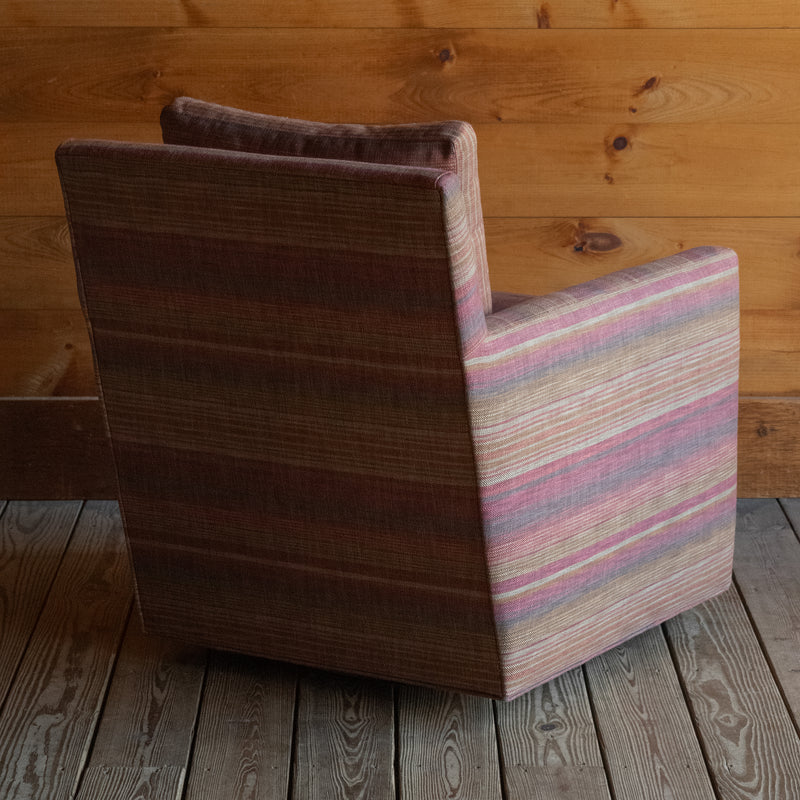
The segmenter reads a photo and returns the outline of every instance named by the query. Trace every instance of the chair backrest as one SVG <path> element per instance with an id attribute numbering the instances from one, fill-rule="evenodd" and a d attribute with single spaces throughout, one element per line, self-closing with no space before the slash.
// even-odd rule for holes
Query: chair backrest
<path id="1" fill-rule="evenodd" d="M 311 597 L 320 570 L 336 570 L 343 597 L 378 602 L 364 587 L 378 580 L 387 594 L 386 625 L 401 639 L 391 606 L 410 583 L 426 587 L 431 619 L 451 618 L 446 636 L 468 635 L 476 670 L 489 673 L 485 663 L 496 659 L 483 558 L 482 533 L 462 360 L 485 334 L 485 317 L 476 284 L 475 261 L 457 176 L 440 170 L 261 155 L 177 146 L 72 141 L 60 146 L 57 156 L 79 276 L 118 473 L 121 505 L 139 580 L 152 581 L 149 594 L 202 592 L 208 555 L 228 565 L 228 577 L 240 587 L 252 584 L 256 603 L 266 565 L 291 565 L 310 600 L 291 613 L 316 615 L 323 630 L 329 604 Z M 407 631 L 413 652 L 413 637 L 443 637 L 442 631 Z M 228 623 L 220 609 L 218 645 Z M 217 576 L 204 590 L 212 593 L 221 578 Z M 284 656 L 304 660 L 289 648 Z"/>
<path id="2" fill-rule="evenodd" d="M 470 238 L 476 260 L 478 283 L 486 315 L 492 312 L 492 296 L 487 262 L 478 168 L 476 133 L 468 123 L 460 120 L 420 123 L 380 125 L 375 124 L 329 123 L 290 118 L 252 112 L 187 97 L 178 97 L 163 109 L 160 118 L 164 143 L 234 150 L 271 155 L 295 156 L 433 168 L 455 172 L 460 180 Z"/>

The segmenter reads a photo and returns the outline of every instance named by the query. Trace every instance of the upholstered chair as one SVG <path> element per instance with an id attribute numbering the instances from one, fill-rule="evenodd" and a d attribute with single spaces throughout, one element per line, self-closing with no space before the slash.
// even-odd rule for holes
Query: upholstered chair
<path id="1" fill-rule="evenodd" d="M 510 699 L 725 589 L 730 582 L 736 487 L 738 288 L 736 254 L 714 246 L 695 249 L 545 296 L 491 294 L 485 252 L 474 131 L 465 123 L 388 126 L 329 125 L 270 117 L 180 98 L 161 115 L 166 145 L 69 141 L 57 153 L 78 275 L 119 482 L 119 500 L 135 572 L 139 606 L 147 631 L 204 645 L 347 672 Z"/>

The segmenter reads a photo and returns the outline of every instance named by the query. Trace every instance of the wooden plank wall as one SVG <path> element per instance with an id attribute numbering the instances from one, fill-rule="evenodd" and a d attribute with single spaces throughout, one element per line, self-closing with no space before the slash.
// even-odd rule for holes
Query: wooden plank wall
<path id="1" fill-rule="evenodd" d="M 742 264 L 742 415 L 740 496 L 800 494 L 800 96 L 800 5 L 793 0 L 727 0 L 573 0 L 476 2 L 472 0 L 296 0 L 290 3 L 211 0 L 2 0 L 0 15 L 0 397 L 85 397 L 96 394 L 89 346 L 76 294 L 53 152 L 59 141 L 75 135 L 157 141 L 159 108 L 181 94 L 276 114 L 334 121 L 390 122 L 462 118 L 477 128 L 490 265 L 494 288 L 539 294 L 701 243 L 727 244 L 739 252 Z M 95 479 L 74 470 L 66 447 L 59 463 L 78 494 L 91 494 Z M 27 485 L 28 473 L 8 464 L 0 472 L 0 495 L 13 470 L 14 486 Z M 31 417 L 16 403 L 2 418 Z M 38 442 L 29 425 L 26 442 L 36 453 Z M 21 437 L 12 422 L 4 434 Z"/>

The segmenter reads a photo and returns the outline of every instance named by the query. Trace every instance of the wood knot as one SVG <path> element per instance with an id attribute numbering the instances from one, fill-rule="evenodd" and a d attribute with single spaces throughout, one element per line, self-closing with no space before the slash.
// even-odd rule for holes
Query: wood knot
<path id="1" fill-rule="evenodd" d="M 440 62 L 445 63 L 453 60 L 453 56 L 452 51 L 448 48 L 444 48 L 438 52 L 438 57 Z"/>
<path id="2" fill-rule="evenodd" d="M 647 92 L 657 89 L 662 79 L 658 76 L 650 76 L 634 93 L 634 97 L 637 97 Z"/>
<path id="3" fill-rule="evenodd" d="M 591 252 L 610 252 L 618 249 L 622 247 L 622 240 L 616 235 L 610 232 L 589 232 L 586 234 L 587 244 L 587 249 Z"/>
<path id="4" fill-rule="evenodd" d="M 633 148 L 633 141 L 627 133 L 618 133 L 616 134 L 612 132 L 604 139 L 603 144 L 606 154 L 612 161 L 612 163 L 618 159 L 625 157 L 625 154 Z"/>
<path id="5" fill-rule="evenodd" d="M 551 27 L 550 7 L 547 3 L 543 3 L 537 11 L 537 25 L 539 29 L 550 29 Z"/>
<path id="6" fill-rule="evenodd" d="M 561 728 L 560 724 L 556 722 L 552 722 L 550 723 L 541 723 L 535 727 L 541 732 L 551 732 L 557 730 Z"/>
<path id="7" fill-rule="evenodd" d="M 769 434 L 769 430 L 765 424 L 761 424 L 756 431 L 757 435 L 761 438 L 767 437 Z"/>
<path id="8" fill-rule="evenodd" d="M 575 233 L 576 240 L 573 246 L 574 252 L 599 253 L 605 253 L 614 251 L 623 247 L 623 242 L 617 235 L 610 232 L 596 231 L 586 231 L 581 225 Z"/>

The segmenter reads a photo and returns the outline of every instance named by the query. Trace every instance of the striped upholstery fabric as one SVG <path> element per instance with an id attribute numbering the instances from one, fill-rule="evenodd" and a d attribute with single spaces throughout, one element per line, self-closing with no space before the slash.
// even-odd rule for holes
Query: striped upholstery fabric
<path id="1" fill-rule="evenodd" d="M 134 564 L 139 602 L 147 630 L 208 645 L 343 671 L 511 698 L 724 589 L 730 580 L 735 502 L 738 340 L 736 254 L 718 247 L 694 250 L 544 297 L 495 294 L 494 313 L 486 314 L 481 289 L 483 265 L 457 175 L 445 169 L 185 146 L 68 142 L 57 153 L 84 306 L 89 323 L 120 485 L 120 502 Z"/>
<path id="2" fill-rule="evenodd" d="M 724 590 L 730 582 L 735 517 L 738 354 L 738 273 L 735 253 L 704 247 L 551 295 L 521 300 L 488 318 L 488 333 L 480 348 L 465 362 L 494 608 L 506 696 L 515 696 L 655 624 Z"/>
<path id="3" fill-rule="evenodd" d="M 492 298 L 486 261 L 485 240 L 478 171 L 476 136 L 471 126 L 462 121 L 391 125 L 332 124 L 260 114 L 180 96 L 163 109 L 160 117 L 164 143 L 235 150 L 255 153 L 435 168 L 456 173 L 460 178 L 471 242 L 476 254 L 480 293 L 485 313 L 491 313 Z"/>

